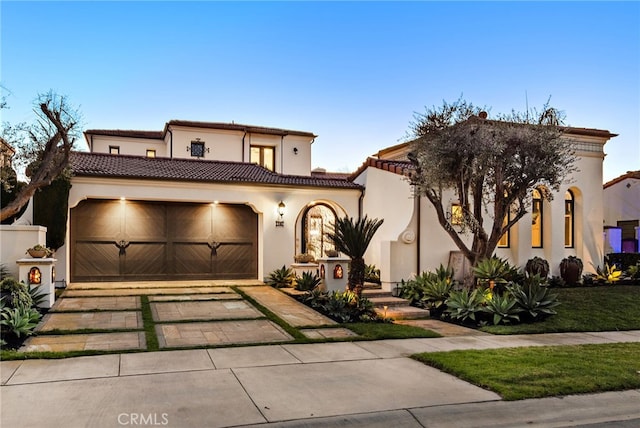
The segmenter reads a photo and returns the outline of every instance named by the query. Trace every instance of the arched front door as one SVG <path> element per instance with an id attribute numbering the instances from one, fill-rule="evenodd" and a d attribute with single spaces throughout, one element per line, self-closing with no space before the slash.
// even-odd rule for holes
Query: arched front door
<path id="1" fill-rule="evenodd" d="M 334 245 L 325 237 L 326 233 L 332 230 L 336 219 L 336 213 L 331 207 L 323 203 L 310 206 L 306 209 L 303 215 L 302 222 L 302 252 L 310 254 L 317 258 L 325 256 L 325 251 L 335 249 Z"/>

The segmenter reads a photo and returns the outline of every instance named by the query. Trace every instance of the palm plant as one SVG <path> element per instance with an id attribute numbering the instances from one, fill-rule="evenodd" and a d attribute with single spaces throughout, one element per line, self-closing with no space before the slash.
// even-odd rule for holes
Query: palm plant
<path id="1" fill-rule="evenodd" d="M 351 259 L 351 262 L 348 277 L 348 287 L 350 291 L 354 291 L 359 295 L 361 292 L 364 282 L 366 269 L 366 265 L 364 259 L 364 255 L 373 237 L 378 229 L 383 224 L 383 219 L 369 219 L 366 215 L 364 218 L 360 218 L 356 221 L 351 217 L 337 218 L 334 225 L 333 230 L 326 234 L 328 240 L 334 244 L 336 250 L 344 254 Z"/>

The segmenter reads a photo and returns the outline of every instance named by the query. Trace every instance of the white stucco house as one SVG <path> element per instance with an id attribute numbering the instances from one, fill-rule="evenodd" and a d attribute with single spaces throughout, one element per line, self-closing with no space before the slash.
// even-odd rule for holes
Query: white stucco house
<path id="1" fill-rule="evenodd" d="M 640 171 L 628 171 L 628 172 L 604 184 L 604 222 L 606 230 L 605 253 L 607 248 L 612 252 L 640 252 Z"/>
<path id="2" fill-rule="evenodd" d="M 407 160 L 408 142 L 380 150 L 352 174 L 337 174 L 311 169 L 312 144 L 317 136 L 310 132 L 236 124 L 171 120 L 159 131 L 113 130 L 85 130 L 89 152 L 74 152 L 70 160 L 73 173 L 66 244 L 57 251 L 57 277 L 67 282 L 175 279 L 262 279 L 275 269 L 293 263 L 295 254 L 311 253 L 318 257 L 331 247 L 323 235 L 336 216 L 367 216 L 385 219 L 366 255 L 366 262 L 380 267 L 383 286 L 386 290 L 420 272 L 448 264 L 457 249 L 435 220 L 435 212 L 426 199 L 414 197 L 407 176 L 412 166 Z M 573 254 L 583 259 L 585 267 L 598 264 L 603 252 L 603 205 L 602 166 L 605 142 L 616 135 L 604 130 L 566 127 L 565 134 L 573 143 L 578 156 L 578 170 L 551 202 L 534 203 L 536 212 L 520 221 L 503 240 L 497 254 L 523 266 L 533 255 L 547 258 L 555 275 L 562 258 Z M 451 200 L 452 211 L 457 201 Z"/>

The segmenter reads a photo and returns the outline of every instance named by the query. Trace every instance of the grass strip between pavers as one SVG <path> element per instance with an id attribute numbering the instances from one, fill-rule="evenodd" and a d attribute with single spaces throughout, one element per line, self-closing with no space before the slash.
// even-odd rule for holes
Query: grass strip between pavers
<path id="1" fill-rule="evenodd" d="M 157 334 L 155 328 L 155 324 L 153 318 L 152 312 L 148 296 L 142 294 L 140 297 L 143 325 L 146 341 L 147 351 L 157 351 L 160 349 Z"/>
<path id="2" fill-rule="evenodd" d="M 293 337 L 298 342 L 309 342 L 313 341 L 305 337 L 298 329 L 291 326 L 283 320 L 270 310 L 259 303 L 249 295 L 245 293 L 236 286 L 232 286 L 231 288 L 242 296 L 246 300 L 250 303 L 261 312 L 264 314 L 267 319 L 277 324 Z"/>
<path id="3" fill-rule="evenodd" d="M 442 337 L 440 334 L 423 328 L 414 326 L 390 323 L 370 322 L 364 323 L 352 323 L 342 324 L 341 327 L 345 327 L 359 335 L 361 340 L 401 339 L 414 338 L 435 338 Z"/>
<path id="4" fill-rule="evenodd" d="M 416 354 L 411 357 L 483 388 L 489 389 L 499 394 L 506 400 L 513 400 L 632 389 L 640 388 L 640 342 L 625 343 L 574 345 L 494 349 L 484 350 L 466 350 Z"/>

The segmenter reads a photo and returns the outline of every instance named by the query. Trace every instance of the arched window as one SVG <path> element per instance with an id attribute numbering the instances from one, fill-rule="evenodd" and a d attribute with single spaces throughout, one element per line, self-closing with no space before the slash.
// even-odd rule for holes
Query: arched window
<path id="1" fill-rule="evenodd" d="M 574 202 L 575 201 L 573 193 L 568 189 L 565 194 L 565 223 L 564 240 L 566 248 L 574 248 L 574 221 L 575 217 Z"/>
<path id="2" fill-rule="evenodd" d="M 534 189 L 532 193 L 532 215 L 531 238 L 531 244 L 533 248 L 543 248 L 543 201 L 541 192 L 537 189 Z"/>
<path id="3" fill-rule="evenodd" d="M 325 234 L 330 231 L 335 223 L 336 217 L 335 211 L 327 205 L 323 204 L 317 204 L 307 208 L 303 216 L 302 223 L 302 252 L 311 254 L 316 258 L 325 256 L 325 251 L 335 249 L 334 245 L 326 239 Z"/>

